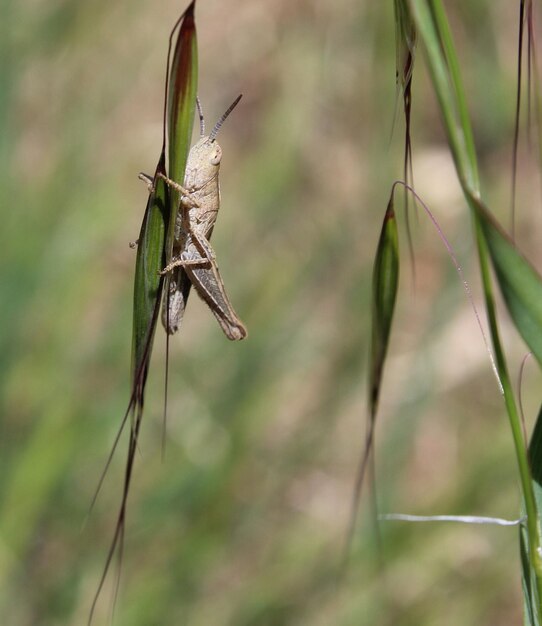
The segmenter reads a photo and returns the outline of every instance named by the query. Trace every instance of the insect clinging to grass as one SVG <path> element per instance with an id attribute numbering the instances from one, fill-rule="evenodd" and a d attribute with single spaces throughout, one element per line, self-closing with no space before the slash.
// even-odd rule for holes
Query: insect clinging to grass
<path id="1" fill-rule="evenodd" d="M 165 176 L 161 176 L 169 186 L 181 194 L 176 217 L 172 261 L 161 271 L 168 277 L 162 307 L 162 323 L 168 335 L 176 333 L 183 317 L 191 284 L 212 311 L 228 339 L 237 341 L 247 336 L 246 328 L 236 314 L 228 298 L 219 271 L 214 251 L 209 241 L 215 224 L 220 206 L 219 170 L 223 151 L 215 139 L 223 123 L 241 99 L 240 94 L 216 123 L 209 135 L 205 136 L 205 124 L 201 104 L 198 97 L 197 101 L 200 123 L 200 140 L 191 148 L 187 162 L 183 186 Z M 139 176 L 151 186 L 153 181 L 143 173 Z"/>
<path id="2" fill-rule="evenodd" d="M 134 300 L 131 396 L 93 499 L 94 504 L 124 427 L 130 423 L 129 441 L 121 500 L 114 532 L 100 580 L 89 612 L 88 623 L 92 622 L 96 605 L 115 554 L 119 557 L 115 596 L 118 590 L 126 524 L 127 505 L 143 416 L 144 396 L 157 319 L 162 306 L 162 322 L 169 337 L 179 329 L 192 285 L 211 309 L 227 337 L 233 341 L 247 337 L 246 328 L 235 313 L 226 293 L 218 268 L 215 254 L 209 242 L 220 206 L 219 173 L 222 151 L 216 140 L 222 124 L 240 100 L 240 95 L 219 119 L 207 137 L 200 101 L 196 98 L 197 80 L 197 50 L 193 0 L 170 32 L 166 69 L 162 147 L 154 176 L 140 174 L 140 178 L 148 184 L 149 195 L 138 240 L 134 287 Z M 200 138 L 187 155 L 195 104 L 198 108 L 200 124 Z M 168 350 L 166 346 L 166 381 L 164 411 L 164 434 L 167 405 Z M 174 34 L 179 29 L 172 63 L 170 63 Z M 169 146 L 170 170 L 166 169 L 166 146 Z M 185 162 L 187 167 L 175 167 Z"/>

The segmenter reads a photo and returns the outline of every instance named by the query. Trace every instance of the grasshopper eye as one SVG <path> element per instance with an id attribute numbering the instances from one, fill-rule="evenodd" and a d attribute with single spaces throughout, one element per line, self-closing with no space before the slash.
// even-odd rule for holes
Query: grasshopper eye
<path id="1" fill-rule="evenodd" d="M 222 156 L 222 151 L 220 147 L 221 146 L 215 145 L 215 150 L 211 153 L 210 157 L 210 161 L 212 165 L 217 165 L 220 163 Z"/>

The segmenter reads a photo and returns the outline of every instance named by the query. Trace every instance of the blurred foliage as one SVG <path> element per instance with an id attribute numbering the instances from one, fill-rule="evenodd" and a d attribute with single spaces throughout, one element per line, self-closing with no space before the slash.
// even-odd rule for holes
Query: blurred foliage
<path id="1" fill-rule="evenodd" d="M 393 3 L 209 0 L 196 8 L 200 57 L 199 89 L 209 126 L 240 91 L 244 100 L 222 129 L 222 208 L 212 240 L 230 296 L 250 335 L 241 345 L 228 342 L 205 305 L 192 297 L 182 331 L 172 342 L 167 456 L 160 460 L 164 341 L 158 333 L 146 399 L 146 413 L 129 504 L 125 556 L 115 625 L 162 624 L 256 626 L 354 624 L 435 625 L 519 623 L 521 606 L 516 530 L 388 523 L 381 528 L 386 573 L 379 573 L 374 534 L 363 506 L 349 572 L 338 582 L 337 573 L 348 517 L 356 466 L 364 435 L 371 264 L 392 181 L 402 173 L 401 118 L 389 143 L 396 98 Z M 86 522 L 88 506 L 129 396 L 131 314 L 134 254 L 127 244 L 137 236 L 148 192 L 136 172 L 153 170 L 160 147 L 163 85 L 168 32 L 184 6 L 168 1 L 158 3 L 57 0 L 53 3 L 3 0 L 0 24 L 0 204 L 2 217 L 0 338 L 1 431 L 0 442 L 0 612 L 3 624 L 85 624 L 111 537 L 122 485 L 124 438 L 94 511 Z M 456 274 L 432 229 L 421 217 L 414 229 L 417 264 L 416 289 L 404 271 L 382 394 L 376 458 L 380 507 L 385 512 L 518 515 L 515 460 L 507 424 L 482 341 Z M 514 102 L 517 6 L 505 0 L 480 0 L 448 6 L 461 57 L 488 204 L 507 215 Z M 458 187 L 431 90 L 420 62 L 413 84 L 413 180 L 455 246 L 475 294 L 478 290 L 467 210 Z M 541 220 L 535 165 L 524 142 L 520 154 L 517 240 L 528 253 L 539 252 Z M 539 408 L 533 367 L 525 379 L 524 404 L 529 424 Z M 511 366 L 517 368 L 526 348 L 511 330 L 506 337 Z M 108 604 L 103 598 L 94 624 L 108 623 Z"/>

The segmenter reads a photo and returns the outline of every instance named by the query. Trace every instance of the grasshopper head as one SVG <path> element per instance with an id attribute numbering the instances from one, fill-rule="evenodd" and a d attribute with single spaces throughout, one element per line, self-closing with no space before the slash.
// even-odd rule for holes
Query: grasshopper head
<path id="1" fill-rule="evenodd" d="M 210 141 L 209 137 L 204 136 L 191 148 L 186 170 L 185 178 L 186 184 L 198 187 L 216 179 L 219 171 L 222 154 L 222 150 L 216 141 Z"/>
<path id="2" fill-rule="evenodd" d="M 204 170 L 211 177 L 219 167 L 222 156 L 222 149 L 216 141 L 216 137 L 223 123 L 238 103 L 242 96 L 240 94 L 236 99 L 219 119 L 208 136 L 205 136 L 205 126 L 203 114 L 199 98 L 196 99 L 200 121 L 200 140 L 195 144 L 191 150 L 191 158 L 193 158 L 193 162 L 198 163 L 198 170 L 203 173 Z"/>

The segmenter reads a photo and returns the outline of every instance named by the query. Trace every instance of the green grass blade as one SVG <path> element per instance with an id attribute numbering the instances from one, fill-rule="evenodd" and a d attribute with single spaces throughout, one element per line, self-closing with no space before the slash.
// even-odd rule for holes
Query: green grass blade
<path id="1" fill-rule="evenodd" d="M 168 164 L 168 174 L 170 178 L 182 185 L 184 181 L 185 169 L 191 142 L 194 116 L 196 103 L 198 68 L 197 40 L 194 15 L 195 2 L 194 0 L 187 9 L 177 39 L 169 79 L 169 86 L 167 98 Z M 172 252 L 176 211 L 172 210 L 170 217 L 166 252 L 169 261 Z M 180 199 L 178 191 L 170 190 L 171 207 L 177 207 Z"/>
<path id="2" fill-rule="evenodd" d="M 477 202 L 477 206 L 481 224 L 501 291 L 509 312 L 517 329 L 534 355 L 540 365 L 542 365 L 542 278 L 533 267 L 519 252 L 511 240 L 481 203 Z"/>
<path id="3" fill-rule="evenodd" d="M 397 224 L 393 204 L 393 190 L 384 219 L 375 259 L 373 273 L 372 302 L 372 334 L 370 363 L 369 402 L 371 416 L 372 420 L 376 414 L 384 364 L 388 346 L 397 292 L 399 276 L 399 257 Z"/>
<path id="4" fill-rule="evenodd" d="M 184 184 L 185 169 L 191 142 L 197 92 L 198 64 L 197 41 L 194 13 L 195 4 L 194 0 L 184 13 L 182 24 L 177 37 L 171 71 L 168 78 L 168 89 L 166 105 L 168 148 L 168 177 L 180 184 Z M 171 209 L 166 242 L 166 254 L 167 264 L 171 261 L 173 250 L 176 215 L 180 200 L 180 195 L 175 189 L 170 189 L 170 197 Z M 184 282 L 183 296 L 186 304 L 191 288 L 191 282 L 187 278 Z M 166 292 L 169 292 L 169 284 L 170 276 L 166 278 Z M 180 271 L 185 272 L 181 267 Z"/>
<path id="5" fill-rule="evenodd" d="M 182 183 L 191 139 L 196 94 L 197 68 L 197 56 L 194 14 L 194 1 L 182 17 L 182 24 L 178 35 L 170 74 L 166 77 L 166 94 L 163 144 L 140 232 L 137 251 L 134 290 L 132 353 L 132 390 L 129 404 L 98 487 L 99 489 L 127 418 L 131 413 L 132 421 L 122 498 L 114 534 L 101 579 L 90 610 L 89 625 L 92 620 L 96 605 L 116 550 L 122 555 L 125 529 L 126 509 L 143 410 L 144 391 L 155 330 L 159 314 L 165 280 L 160 272 L 171 258 L 178 201 L 178 194 L 174 195 L 159 174 L 166 176 L 165 142 L 167 121 L 170 172 L 168 176 Z M 177 26 L 178 21 L 170 36 L 170 45 Z M 167 67 L 169 72 L 169 51 Z"/>
<path id="6" fill-rule="evenodd" d="M 494 263 L 500 282 L 505 284 L 505 295 L 515 323 L 519 323 L 531 342 L 536 331 L 534 325 L 538 317 L 538 296 L 530 297 L 526 292 L 527 287 L 534 287 L 536 293 L 540 292 L 539 277 L 519 266 L 518 261 L 519 253 L 511 254 L 510 249 L 482 215 L 477 160 L 466 100 L 459 71 L 459 63 L 441 0 L 410 0 L 410 4 L 420 37 L 425 46 L 428 64 L 435 92 L 438 99 L 448 139 L 463 192 L 473 213 L 474 231 L 476 240 L 487 315 L 498 371 L 513 437 L 521 484 L 527 515 L 527 526 L 529 542 L 529 560 L 533 569 L 538 598 L 542 596 L 542 559 L 539 551 L 542 541 L 540 534 L 539 519 L 517 405 L 512 388 L 505 356 L 500 337 L 492 278 L 489 270 L 490 262 Z M 513 285 L 514 275 L 519 275 L 522 284 L 519 288 Z M 513 256 L 513 269 L 506 268 L 507 259 Z M 538 333 L 542 333 L 542 326 L 538 325 Z"/>
<path id="7" fill-rule="evenodd" d="M 132 387 L 130 400 L 111 451 L 99 481 L 93 504 L 98 494 L 128 416 L 132 415 L 132 425 L 122 498 L 114 534 L 108 553 L 102 575 L 90 609 L 88 624 L 92 622 L 94 612 L 113 558 L 117 549 L 122 560 L 126 510 L 138 434 L 143 412 L 143 397 L 156 324 L 159 314 L 164 278 L 159 273 L 165 262 L 165 240 L 166 230 L 169 220 L 169 195 L 167 186 L 158 174 L 165 174 L 165 152 L 163 148 L 155 173 L 153 189 L 149 195 L 138 241 L 134 286 L 132 346 Z"/>
<path id="8" fill-rule="evenodd" d="M 457 113 L 462 136 L 463 145 L 462 147 L 466 155 L 466 161 L 468 165 L 468 173 L 471 186 L 474 190 L 479 191 L 479 179 L 478 166 L 473 134 L 470 122 L 470 117 L 467 105 L 466 98 L 460 71 L 460 67 L 448 21 L 442 3 L 438 0 L 431 2 L 437 33 L 441 42 L 455 100 Z"/>
<path id="9" fill-rule="evenodd" d="M 153 337 L 159 312 L 164 280 L 159 274 L 171 256 L 173 244 L 176 210 L 179 200 L 177 192 L 171 191 L 157 173 L 166 174 L 164 147 L 154 178 L 154 191 L 150 194 L 139 240 L 134 291 L 133 355 L 132 364 L 134 380 L 142 381 L 151 350 Z M 169 77 L 166 102 L 169 157 L 169 176 L 182 184 L 191 138 L 197 86 L 197 47 L 194 14 L 194 1 L 182 15 L 182 23 L 178 34 Z M 169 40 L 173 37 L 174 29 Z"/>
<path id="10" fill-rule="evenodd" d="M 150 356 L 151 346 L 159 310 L 164 279 L 158 274 L 165 265 L 165 235 L 167 226 L 169 222 L 169 194 L 167 186 L 162 179 L 157 177 L 158 173 L 165 174 L 165 153 L 162 152 L 155 174 L 155 189 L 150 193 L 140 232 L 137 251 L 134 288 L 132 358 L 132 372 L 134 383 L 141 378 L 141 374 Z"/>
<path id="11" fill-rule="evenodd" d="M 388 346 L 396 299 L 399 277 L 399 256 L 397 223 L 393 206 L 394 186 L 391 191 L 391 195 L 384 218 L 373 267 L 372 300 L 372 330 L 369 381 L 369 420 L 363 449 L 356 474 L 348 533 L 345 546 L 344 563 L 347 564 L 350 548 L 352 544 L 363 485 L 373 446 L 377 411 L 383 371 Z"/>
<path id="12" fill-rule="evenodd" d="M 426 49 L 428 65 L 436 94 L 444 121 L 445 130 L 461 184 L 476 194 L 479 190 L 478 173 L 469 119 L 459 73 L 459 67 L 448 27 L 444 25 L 447 21 L 440 3 L 426 0 L 409 0 L 420 38 Z"/>

